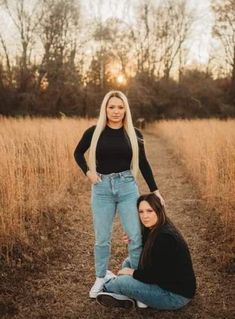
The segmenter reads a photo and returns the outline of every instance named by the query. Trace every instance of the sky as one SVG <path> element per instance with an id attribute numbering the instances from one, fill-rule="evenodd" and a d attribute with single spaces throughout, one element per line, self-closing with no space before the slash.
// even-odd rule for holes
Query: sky
<path id="1" fill-rule="evenodd" d="M 193 33 L 194 34 L 193 41 L 189 43 L 189 59 L 188 63 L 207 63 L 209 56 L 209 52 L 210 44 L 212 40 L 211 33 L 213 22 L 213 14 L 210 8 L 210 4 L 212 0 L 187 0 L 190 6 L 196 14 L 199 20 L 194 24 L 194 28 Z M 134 12 L 126 4 L 131 2 L 132 4 L 137 5 L 142 2 L 139 0 L 128 0 L 130 1 L 122 0 L 113 1 L 103 0 L 83 0 L 83 8 L 89 15 L 94 17 L 99 15 L 100 13 L 97 9 L 96 3 L 102 4 L 103 9 L 101 13 L 104 20 L 108 18 L 114 16 L 126 20 L 126 22 L 131 24 L 134 19 Z M 165 1 L 163 0 L 152 0 L 153 4 Z M 114 2 L 110 9 L 109 2 Z M 91 6 L 94 10 L 90 11 Z"/>
<path id="2" fill-rule="evenodd" d="M 187 0 L 195 11 L 198 17 L 198 21 L 195 23 L 193 32 L 194 34 L 193 41 L 189 43 L 189 58 L 188 63 L 205 63 L 208 61 L 210 44 L 212 40 L 211 35 L 211 30 L 213 23 L 213 15 L 210 9 L 210 0 Z M 82 11 L 91 18 L 101 15 L 104 20 L 112 16 L 122 19 L 131 24 L 134 19 L 134 12 L 131 8 L 130 3 L 136 5 L 140 4 L 142 0 L 81 0 L 82 7 Z M 15 51 L 17 40 L 17 33 L 13 24 L 7 15 L 0 8 L 0 31 L 7 43 L 10 52 Z M 102 4 L 102 11 L 99 12 L 97 3 Z M 153 3 L 157 3 L 165 0 L 152 0 Z M 29 7 L 32 1 L 30 0 L 25 0 Z"/>

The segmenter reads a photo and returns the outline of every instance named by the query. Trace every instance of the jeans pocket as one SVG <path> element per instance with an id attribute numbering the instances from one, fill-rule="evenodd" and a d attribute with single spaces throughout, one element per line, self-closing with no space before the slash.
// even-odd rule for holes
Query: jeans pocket
<path id="1" fill-rule="evenodd" d="M 102 182 L 102 180 L 99 181 L 93 184 L 93 186 L 97 186 L 101 184 Z"/>
<path id="2" fill-rule="evenodd" d="M 129 176 L 124 176 L 124 182 L 131 182 L 135 180 L 133 176 L 131 175 L 127 175 Z"/>

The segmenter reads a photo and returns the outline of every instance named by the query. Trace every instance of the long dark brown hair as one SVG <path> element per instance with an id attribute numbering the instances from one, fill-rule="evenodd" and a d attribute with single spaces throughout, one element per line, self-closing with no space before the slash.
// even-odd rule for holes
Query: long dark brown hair
<path id="1" fill-rule="evenodd" d="M 160 227 L 167 223 L 171 223 L 169 219 L 167 218 L 164 206 L 161 203 L 159 197 L 157 197 L 154 193 L 150 193 L 148 194 L 144 194 L 139 197 L 137 201 L 137 207 L 139 211 L 140 202 L 144 201 L 148 202 L 148 203 L 157 215 L 158 219 L 157 223 L 151 229 L 147 239 L 144 246 L 140 260 L 140 265 L 143 267 L 150 265 L 151 260 L 150 257 L 151 251 Z M 145 228 L 143 224 L 142 225 L 142 231 L 144 232 L 146 228 Z"/>

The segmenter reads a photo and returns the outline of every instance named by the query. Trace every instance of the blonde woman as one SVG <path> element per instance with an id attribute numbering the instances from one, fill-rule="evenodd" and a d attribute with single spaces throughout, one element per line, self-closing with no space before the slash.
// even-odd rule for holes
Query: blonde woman
<path id="1" fill-rule="evenodd" d="M 117 210 L 124 230 L 129 239 L 128 249 L 130 264 L 133 269 L 137 268 L 142 248 L 141 232 L 136 204 L 139 194 L 136 182 L 136 178 L 139 168 L 151 192 L 154 192 L 160 199 L 164 205 L 164 201 L 156 185 L 151 168 L 147 160 L 145 153 L 143 137 L 140 131 L 134 128 L 127 98 L 121 91 L 111 91 L 105 95 L 102 102 L 99 117 L 96 125 L 89 128 L 85 131 L 75 150 L 74 155 L 77 163 L 92 184 L 92 205 L 93 221 L 95 233 L 95 260 L 96 280 L 89 293 L 90 298 L 95 298 L 102 289 L 104 284 L 110 276 L 110 271 L 107 272 L 110 253 L 113 220 Z M 89 147 L 89 160 L 87 164 L 84 155 Z"/>

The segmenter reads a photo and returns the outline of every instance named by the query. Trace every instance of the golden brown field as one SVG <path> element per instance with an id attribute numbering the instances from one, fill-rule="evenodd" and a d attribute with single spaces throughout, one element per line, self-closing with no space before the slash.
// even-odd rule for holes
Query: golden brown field
<path id="1" fill-rule="evenodd" d="M 151 129 L 155 131 L 166 142 L 186 168 L 190 176 L 200 193 L 202 198 L 206 200 L 209 208 L 218 212 L 225 228 L 225 232 L 230 238 L 231 232 L 235 231 L 235 137 L 235 120 L 228 120 L 224 121 L 213 119 L 208 120 L 191 120 L 163 121 L 155 123 Z M 234 248 L 234 238 L 231 246 Z M 232 258 L 232 250 L 230 256 Z"/>
<path id="2" fill-rule="evenodd" d="M 175 121 L 156 123 L 154 127 L 144 132 L 147 155 L 159 187 L 166 201 L 167 213 L 183 234 L 188 242 L 191 251 L 198 284 L 197 294 L 190 305 L 177 312 L 158 312 L 153 309 L 126 311 L 118 309 L 106 309 L 89 299 L 88 292 L 94 280 L 94 258 L 93 253 L 94 235 L 90 202 L 90 184 L 88 180 L 78 168 L 73 157 L 73 151 L 83 131 L 92 124 L 92 121 L 77 119 L 8 119 L 0 118 L 0 231 L 1 237 L 0 276 L 0 315 L 7 319 L 13 317 L 19 319 L 52 318 L 82 319 L 91 318 L 137 318 L 188 319 L 219 319 L 232 317 L 232 288 L 230 284 L 232 274 L 221 271 L 225 262 L 220 260 L 221 252 L 215 237 L 220 230 L 217 225 L 209 225 L 212 214 L 218 221 L 220 217 L 208 206 L 220 208 L 224 205 L 223 229 L 232 220 L 229 207 L 234 208 L 232 193 L 234 186 L 234 163 L 231 156 L 234 156 L 234 121 L 223 122 L 217 121 Z M 127 253 L 126 248 L 121 239 L 123 231 L 117 218 L 114 224 L 112 252 L 109 268 L 116 273 Z M 141 176 L 138 180 L 140 192 L 147 192 L 146 184 Z M 185 166 L 196 175 L 193 182 L 187 176 Z M 181 164 L 172 152 L 173 148 L 185 165 Z M 203 180 L 199 182 L 197 168 L 200 169 Z M 1 262 L 8 257 L 8 267 Z M 223 247 L 227 253 L 232 251 L 226 247 L 227 241 Z M 187 159 L 186 155 L 192 158 L 192 165 Z M 212 238 L 208 238 L 208 231 L 213 233 Z M 204 159 L 200 165 L 199 153 Z M 217 177 L 212 174 L 216 166 Z M 202 189 L 201 193 L 197 191 L 195 185 Z M 227 199 L 226 204 L 222 203 L 223 196 Z M 214 191 L 220 192 L 214 197 Z M 208 203 L 205 207 L 205 198 Z"/>
<path id="3" fill-rule="evenodd" d="M 16 242 L 30 244 L 29 240 L 30 234 L 39 235 L 40 231 L 42 215 L 52 210 L 55 214 L 57 209 L 61 206 L 67 191 L 78 177 L 78 170 L 73 158 L 73 150 L 77 143 L 79 137 L 89 124 L 88 120 L 60 119 L 14 119 L 0 118 L 0 230 L 0 239 L 1 253 L 8 259 L 11 252 L 12 248 Z"/>
<path id="4" fill-rule="evenodd" d="M 29 234 L 39 234 L 42 214 L 49 211 L 55 211 L 61 206 L 68 189 L 70 189 L 81 172 L 77 168 L 73 158 L 73 151 L 82 132 L 90 125 L 91 121 L 80 119 L 12 119 L 0 118 L 0 147 L 1 151 L 0 160 L 0 243 L 7 258 L 15 241 L 29 243 Z M 207 202 L 210 207 L 221 213 L 221 217 L 226 228 L 234 227 L 235 187 L 235 120 L 222 121 L 216 120 L 195 120 L 191 121 L 183 120 L 179 121 L 164 121 L 158 122 L 151 127 L 173 150 L 186 167 L 202 196 Z"/>

